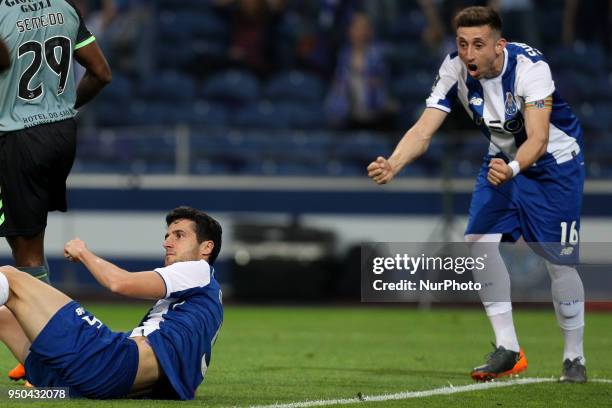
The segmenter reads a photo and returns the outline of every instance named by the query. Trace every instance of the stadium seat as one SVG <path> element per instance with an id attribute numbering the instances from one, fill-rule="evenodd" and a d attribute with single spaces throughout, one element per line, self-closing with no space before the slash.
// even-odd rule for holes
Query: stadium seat
<path id="1" fill-rule="evenodd" d="M 393 24 L 385 30 L 385 36 L 389 39 L 396 43 L 402 43 L 411 42 L 416 43 L 420 42 L 422 32 L 425 28 L 427 23 L 423 14 L 415 12 L 405 12 L 397 16 Z"/>
<path id="2" fill-rule="evenodd" d="M 275 104 L 279 116 L 288 118 L 288 126 L 295 129 L 320 129 L 325 127 L 325 115 L 321 104 L 309 103 L 304 103 L 284 102 Z"/>
<path id="3" fill-rule="evenodd" d="M 571 48 L 568 48 L 560 46 L 548 52 L 546 56 L 553 68 L 558 67 L 563 69 L 590 75 L 604 75 L 605 59 L 605 54 L 602 48 L 594 45 L 582 45 L 578 44 Z"/>
<path id="4" fill-rule="evenodd" d="M 218 103 L 209 102 L 205 100 L 199 100 L 194 103 L 186 107 L 188 109 L 186 118 L 188 123 L 194 125 L 204 125 L 208 127 L 223 127 L 229 124 L 229 112 L 225 105 Z"/>
<path id="5" fill-rule="evenodd" d="M 279 110 L 276 105 L 268 101 L 261 101 L 240 108 L 232 115 L 232 123 L 236 126 L 243 128 L 268 129 L 285 129 L 289 127 L 291 118 L 286 110 Z"/>
<path id="6" fill-rule="evenodd" d="M 401 76 L 409 66 L 411 70 L 427 70 L 435 73 L 442 61 L 438 55 L 432 55 L 429 50 L 419 42 L 405 42 L 400 45 L 389 45 L 385 51 L 388 67 L 394 77 Z"/>
<path id="7" fill-rule="evenodd" d="M 130 111 L 133 105 L 133 101 L 127 100 L 114 102 L 102 99 L 100 100 L 95 100 L 92 106 L 93 112 L 95 116 L 95 121 L 96 125 L 101 127 L 120 126 L 129 126 L 131 123 Z"/>
<path id="8" fill-rule="evenodd" d="M 255 75 L 245 71 L 237 70 L 229 70 L 211 76 L 206 80 L 201 93 L 206 99 L 216 100 L 231 103 L 252 103 L 258 98 L 260 86 L 259 82 Z"/>
<path id="9" fill-rule="evenodd" d="M 288 101 L 302 103 L 321 103 L 324 93 L 324 86 L 321 80 L 317 76 L 307 73 L 299 71 L 290 71 L 274 77 L 270 79 L 263 92 L 263 96 L 274 101 Z"/>
<path id="10" fill-rule="evenodd" d="M 400 78 L 392 83 L 391 92 L 403 102 L 407 100 L 411 101 L 418 100 L 422 102 L 428 97 L 435 79 L 435 72 L 431 70 L 411 70 L 405 72 Z"/>
<path id="11" fill-rule="evenodd" d="M 612 103 L 608 102 L 596 103 L 586 102 L 581 104 L 579 108 L 578 115 L 584 128 L 588 130 L 601 131 L 603 132 L 608 131 L 612 128 Z"/>
<path id="12" fill-rule="evenodd" d="M 131 79 L 119 72 L 113 74 L 112 83 L 105 87 L 95 101 L 96 102 L 101 100 L 105 102 L 128 102 L 132 96 L 133 85 Z"/>
<path id="13" fill-rule="evenodd" d="M 142 82 L 139 88 L 138 94 L 149 101 L 154 100 L 165 101 L 169 104 L 173 104 L 177 102 L 182 102 L 184 103 L 192 101 L 195 97 L 196 91 L 195 83 L 192 77 L 181 72 L 177 71 L 163 71 L 151 78 Z"/>
<path id="14" fill-rule="evenodd" d="M 204 10 L 209 9 L 215 4 L 214 0 L 183 0 L 179 1 L 173 0 L 153 0 L 159 10 L 166 10 L 170 11 L 183 10 Z"/>
<path id="15" fill-rule="evenodd" d="M 191 10 L 176 13 L 173 17 L 175 28 L 180 27 L 181 31 L 185 31 L 189 36 L 191 38 L 195 37 L 212 38 L 226 38 L 229 36 L 230 28 L 228 22 L 221 17 L 213 13 L 199 12 Z"/>

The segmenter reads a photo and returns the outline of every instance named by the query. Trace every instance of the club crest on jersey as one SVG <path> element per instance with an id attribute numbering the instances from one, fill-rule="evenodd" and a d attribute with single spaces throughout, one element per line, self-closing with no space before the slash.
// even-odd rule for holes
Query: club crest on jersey
<path id="1" fill-rule="evenodd" d="M 506 115 L 511 116 L 515 115 L 518 111 L 517 105 L 511 92 L 506 92 L 505 107 L 505 111 Z"/>

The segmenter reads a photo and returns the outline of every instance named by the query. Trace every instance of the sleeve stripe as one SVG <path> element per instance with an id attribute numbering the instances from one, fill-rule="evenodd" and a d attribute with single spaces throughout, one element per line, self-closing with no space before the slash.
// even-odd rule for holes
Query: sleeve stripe
<path id="1" fill-rule="evenodd" d="M 443 112 L 450 113 L 451 111 L 451 109 L 445 106 L 438 104 L 429 104 L 429 103 L 425 105 L 427 108 L 431 108 L 443 111 Z"/>
<path id="2" fill-rule="evenodd" d="M 96 40 L 95 35 L 94 37 L 93 35 L 88 38 L 76 44 L 74 49 L 77 50 L 87 45 L 88 45 Z"/>
<path id="3" fill-rule="evenodd" d="M 166 296 L 163 298 L 167 298 L 170 294 L 166 281 L 161 273 L 160 273 L 156 270 L 153 271 L 155 272 L 159 275 L 163 282 L 166 289 Z"/>

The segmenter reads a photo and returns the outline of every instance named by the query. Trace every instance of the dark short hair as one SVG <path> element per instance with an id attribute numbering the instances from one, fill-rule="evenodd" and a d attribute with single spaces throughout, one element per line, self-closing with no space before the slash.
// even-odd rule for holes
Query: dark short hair
<path id="1" fill-rule="evenodd" d="M 453 25 L 456 30 L 461 27 L 475 27 L 487 25 L 493 30 L 497 30 L 500 34 L 502 31 L 502 21 L 500 16 L 497 11 L 490 7 L 477 6 L 473 6 L 460 10 L 455 16 L 453 20 Z"/>
<path id="2" fill-rule="evenodd" d="M 206 213 L 200 210 L 186 206 L 180 206 L 170 211 L 166 216 L 166 220 L 167 226 L 178 220 L 184 219 L 193 221 L 196 226 L 196 235 L 198 243 L 201 243 L 207 240 L 213 241 L 214 247 L 207 262 L 212 265 L 220 252 L 222 240 L 222 228 L 218 221 L 217 221 Z"/>

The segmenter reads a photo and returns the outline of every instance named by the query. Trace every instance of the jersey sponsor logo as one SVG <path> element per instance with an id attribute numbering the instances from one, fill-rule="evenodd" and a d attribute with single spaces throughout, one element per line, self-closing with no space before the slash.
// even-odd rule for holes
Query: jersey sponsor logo
<path id="1" fill-rule="evenodd" d="M 573 251 L 574 251 L 574 247 L 570 246 L 564 248 L 560 251 L 560 255 L 563 256 L 568 256 L 572 255 Z"/>
<path id="2" fill-rule="evenodd" d="M 483 103 L 484 102 L 483 99 L 475 96 L 470 99 L 469 104 L 476 106 L 481 106 Z"/>
<path id="3" fill-rule="evenodd" d="M 518 109 L 514 98 L 511 92 L 506 92 L 505 107 L 505 111 L 506 115 L 511 116 L 515 115 L 518 111 Z"/>
<path id="4" fill-rule="evenodd" d="M 513 134 L 517 134 L 523 131 L 524 127 L 524 121 L 521 115 L 518 115 L 518 116 L 510 120 L 505 122 L 503 127 L 505 131 Z"/>

